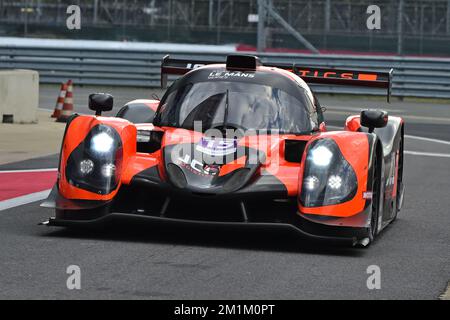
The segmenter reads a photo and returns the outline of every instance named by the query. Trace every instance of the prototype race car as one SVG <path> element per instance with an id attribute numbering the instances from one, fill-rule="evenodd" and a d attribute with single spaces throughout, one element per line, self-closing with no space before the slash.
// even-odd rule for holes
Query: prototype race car
<path id="1" fill-rule="evenodd" d="M 295 65 L 263 65 L 257 57 L 245 55 L 229 55 L 226 63 L 180 60 L 164 57 L 161 67 L 161 84 L 165 88 L 169 75 L 181 75 L 167 90 L 161 100 L 135 100 L 124 106 L 115 117 L 102 117 L 101 113 L 113 109 L 113 97 L 107 94 L 92 94 L 89 99 L 89 108 L 96 111 L 96 115 L 73 115 L 67 124 L 61 149 L 58 180 L 44 206 L 55 208 L 56 216 L 45 222 L 46 225 L 72 226 L 103 222 L 116 216 L 186 223 L 269 226 L 282 226 L 290 228 L 311 239 L 334 241 L 363 246 L 370 244 L 379 232 L 395 219 L 402 205 L 404 191 L 403 176 L 403 147 L 404 121 L 399 117 L 388 116 L 385 111 L 365 110 L 348 118 L 342 131 L 327 131 L 323 116 L 323 109 L 307 83 L 362 86 L 384 88 L 390 93 L 392 72 L 382 72 L 312 68 Z"/>

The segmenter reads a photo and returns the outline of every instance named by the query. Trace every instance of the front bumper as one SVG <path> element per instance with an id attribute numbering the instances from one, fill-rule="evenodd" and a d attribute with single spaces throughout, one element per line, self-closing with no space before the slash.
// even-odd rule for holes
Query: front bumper
<path id="1" fill-rule="evenodd" d="M 126 197 L 117 199 L 111 202 L 100 202 L 69 200 L 62 197 L 55 187 L 49 197 L 42 205 L 43 206 L 56 209 L 56 217 L 42 223 L 49 226 L 78 227 L 97 225 L 117 220 L 125 219 L 131 221 L 172 224 L 177 224 L 187 226 L 205 226 L 227 228 L 233 228 L 282 229 L 291 231 L 306 239 L 331 243 L 354 245 L 368 236 L 365 221 L 365 211 L 351 218 L 313 217 L 296 212 L 296 202 L 294 198 L 291 202 L 274 202 L 261 204 L 264 199 L 260 198 L 252 203 L 241 197 L 234 200 L 236 207 L 229 199 L 219 203 L 219 199 L 191 198 L 171 200 L 168 210 L 162 195 L 160 204 L 153 203 L 150 207 L 142 210 L 135 210 L 142 204 L 137 201 L 131 201 Z M 131 209 L 123 204 L 133 204 L 136 209 Z M 148 202 L 147 198 L 144 202 Z"/>

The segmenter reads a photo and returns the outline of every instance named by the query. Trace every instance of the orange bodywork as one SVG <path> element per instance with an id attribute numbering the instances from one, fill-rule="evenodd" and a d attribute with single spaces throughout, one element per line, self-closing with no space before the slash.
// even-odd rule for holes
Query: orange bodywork
<path id="1" fill-rule="evenodd" d="M 344 129 L 348 131 L 351 131 L 356 132 L 360 130 L 362 126 L 361 125 L 360 120 L 360 116 L 358 115 L 347 117 Z"/>
<path id="2" fill-rule="evenodd" d="M 136 154 L 136 127 L 126 120 L 118 118 L 90 116 L 77 116 L 70 124 L 66 133 L 66 137 L 63 142 L 61 153 L 61 160 L 59 174 L 58 187 L 60 192 L 65 198 L 70 199 L 95 200 L 111 200 L 116 194 L 121 184 L 113 191 L 109 194 L 105 195 L 100 195 L 74 186 L 69 183 L 65 175 L 66 164 L 70 155 L 80 143 L 82 143 L 91 129 L 98 124 L 105 124 L 115 129 L 119 134 L 122 140 L 123 146 L 123 167 L 126 167 L 130 158 Z"/>
<path id="3" fill-rule="evenodd" d="M 129 184 L 134 176 L 140 172 L 159 164 L 160 162 L 161 154 L 160 150 L 156 152 L 151 154 L 142 153 L 138 153 L 134 155 L 129 158 L 128 165 L 124 169 L 122 175 L 121 181 L 125 184 Z"/>
<path id="4" fill-rule="evenodd" d="M 369 146 L 367 137 L 364 133 L 344 132 L 335 132 L 331 133 L 325 133 L 320 135 L 320 138 L 331 138 L 337 143 L 344 158 L 350 163 L 356 174 L 358 185 L 357 191 L 354 198 L 346 202 L 339 204 L 320 207 L 303 207 L 299 201 L 299 211 L 302 213 L 328 216 L 343 217 L 349 217 L 361 212 L 364 208 L 366 200 L 363 197 L 363 193 L 367 191 L 368 168 L 369 156 Z M 301 192 L 302 184 L 303 178 L 299 180 L 299 195 Z M 300 172 L 300 177 L 303 177 L 304 166 L 302 166 Z M 306 159 L 307 153 L 304 153 L 302 163 L 305 163 Z M 315 140 L 314 138 L 311 142 Z"/>
<path id="5" fill-rule="evenodd" d="M 302 136 L 292 135 L 286 134 L 280 135 L 266 135 L 250 136 L 240 140 L 238 144 L 245 146 L 261 150 L 263 152 L 267 152 L 266 157 L 266 161 L 262 163 L 260 172 L 263 174 L 267 173 L 274 176 L 284 184 L 290 197 L 297 196 L 298 192 L 298 182 L 301 164 L 286 161 L 284 156 L 285 152 L 285 140 L 295 140 L 306 141 L 312 138 L 308 135 Z"/>
<path id="6" fill-rule="evenodd" d="M 224 164 L 220 169 L 219 176 L 223 176 L 228 174 L 236 170 L 244 167 L 246 162 L 246 157 L 244 156 L 241 157 L 231 162 Z"/>

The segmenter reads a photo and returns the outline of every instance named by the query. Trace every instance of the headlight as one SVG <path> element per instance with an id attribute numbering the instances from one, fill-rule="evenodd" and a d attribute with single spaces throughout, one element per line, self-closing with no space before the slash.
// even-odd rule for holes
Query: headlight
<path id="1" fill-rule="evenodd" d="M 317 177 L 313 176 L 309 176 L 305 178 L 304 181 L 303 185 L 307 190 L 312 191 L 318 188 L 320 183 L 319 179 Z"/>
<path id="2" fill-rule="evenodd" d="M 106 177 L 110 177 L 114 176 L 114 175 L 116 171 L 116 166 L 113 164 L 105 164 L 104 166 L 103 164 L 101 171 L 103 176 Z"/>
<path id="3" fill-rule="evenodd" d="M 100 124 L 92 128 L 84 140 L 70 155 L 67 161 L 66 170 L 66 177 L 69 183 L 79 188 L 100 194 L 108 194 L 117 188 L 119 182 L 123 155 L 122 144 L 120 136 L 116 130 L 109 126 Z"/>
<path id="4" fill-rule="evenodd" d="M 91 146 L 92 150 L 95 152 L 101 153 L 105 153 L 110 152 L 112 147 L 113 147 L 114 141 L 112 137 L 107 133 L 106 132 L 102 132 L 98 134 L 97 134 L 92 137 Z"/>
<path id="5" fill-rule="evenodd" d="M 319 146 L 317 147 L 312 149 L 311 152 L 311 158 L 310 158 L 314 165 L 321 167 L 325 167 L 329 166 L 333 156 L 332 152 L 326 147 L 324 146 Z"/>
<path id="6" fill-rule="evenodd" d="M 309 148 L 305 164 L 302 189 L 300 200 L 303 206 L 308 207 L 315 207 L 339 204 L 350 200 L 355 196 L 357 189 L 357 180 L 356 175 L 353 169 L 343 156 L 337 144 L 331 139 L 322 139 L 314 141 Z"/>
<path id="7" fill-rule="evenodd" d="M 80 173 L 83 175 L 87 175 L 92 173 L 94 167 L 94 163 L 92 160 L 88 159 L 85 159 L 81 161 L 79 167 Z"/>

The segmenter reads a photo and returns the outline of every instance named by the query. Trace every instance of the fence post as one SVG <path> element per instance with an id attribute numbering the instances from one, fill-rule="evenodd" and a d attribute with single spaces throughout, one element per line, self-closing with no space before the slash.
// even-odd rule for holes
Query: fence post
<path id="1" fill-rule="evenodd" d="M 265 24 L 266 14 L 266 8 L 264 4 L 265 0 L 258 0 L 258 16 L 257 37 L 257 51 L 260 52 L 264 52 L 266 48 L 266 29 Z"/>
<path id="2" fill-rule="evenodd" d="M 446 31 L 447 35 L 450 35 L 450 0 L 448 0 L 447 2 L 447 6 L 446 23 Z"/>
<path id="3" fill-rule="evenodd" d="M 326 0 L 325 3 L 324 10 L 325 15 L 324 13 L 325 18 L 324 25 L 323 44 L 323 46 L 326 50 L 327 48 L 327 42 L 328 34 L 330 30 L 331 10 L 331 0 Z"/>
<path id="4" fill-rule="evenodd" d="M 93 24 L 96 24 L 98 20 L 98 0 L 94 0 L 93 13 Z"/>
<path id="5" fill-rule="evenodd" d="M 397 43 L 397 53 L 398 55 L 402 55 L 403 51 L 403 20 L 404 4 L 404 0 L 399 0 L 398 10 L 397 25 L 397 38 L 398 36 Z"/>

